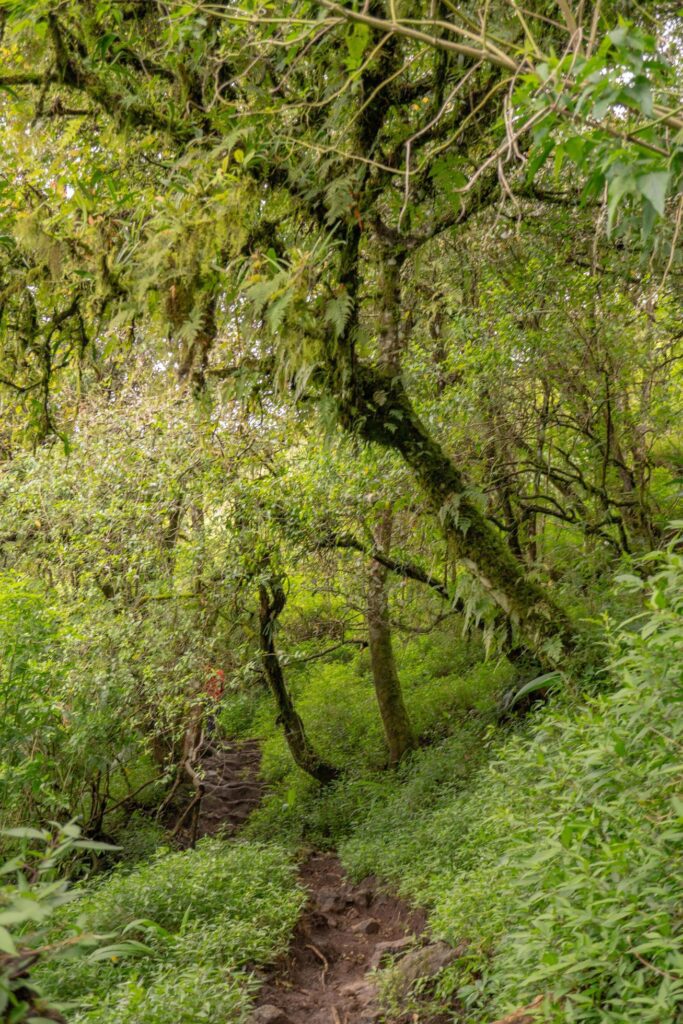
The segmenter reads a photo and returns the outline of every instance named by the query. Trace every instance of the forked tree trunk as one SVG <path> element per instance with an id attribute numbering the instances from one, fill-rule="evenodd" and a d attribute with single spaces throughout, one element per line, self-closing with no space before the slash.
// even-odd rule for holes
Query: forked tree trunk
<path id="1" fill-rule="evenodd" d="M 273 581 L 270 586 L 271 594 L 264 584 L 259 585 L 259 628 L 261 656 L 264 671 L 278 710 L 278 723 L 282 725 L 286 741 L 295 763 L 305 772 L 322 784 L 328 784 L 339 776 L 338 770 L 321 759 L 309 741 L 302 721 L 295 708 L 286 684 L 274 641 L 274 633 L 277 620 L 284 607 L 286 599 L 284 589 L 279 581 Z"/>
<path id="2" fill-rule="evenodd" d="M 390 763 L 395 766 L 407 752 L 415 746 L 415 739 L 403 698 L 392 643 L 387 586 L 388 568 L 375 559 L 370 559 L 366 612 L 373 681 L 389 753 Z M 390 552 L 392 521 L 391 510 L 387 510 L 383 515 L 374 533 L 374 542 L 378 552 Z"/>

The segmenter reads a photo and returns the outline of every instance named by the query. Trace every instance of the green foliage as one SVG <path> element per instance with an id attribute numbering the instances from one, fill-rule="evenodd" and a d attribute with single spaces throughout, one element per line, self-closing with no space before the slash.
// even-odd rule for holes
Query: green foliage
<path id="1" fill-rule="evenodd" d="M 675 79 L 673 69 L 666 59 L 667 42 L 620 17 L 618 26 L 609 31 L 592 54 L 565 53 L 540 63 L 518 91 L 517 99 L 521 107 L 536 113 L 545 109 L 549 112 L 533 129 L 534 147 L 529 166 L 530 180 L 552 153 L 556 177 L 568 161 L 584 175 L 583 196 L 588 199 L 607 191 L 608 227 L 612 229 L 619 207 L 627 206 L 624 228 L 635 220 L 644 238 L 649 239 L 656 221 L 664 216 L 667 197 L 678 193 L 683 171 L 683 150 L 680 145 L 680 130 L 673 146 L 669 146 L 668 129 L 677 126 L 675 117 L 669 120 L 661 99 Z M 579 133 L 556 131 L 562 120 L 572 118 L 586 122 Z"/>
<path id="2" fill-rule="evenodd" d="M 193 1024 L 198 1021 L 212 1024 L 216 1021 L 234 1022 L 243 1021 L 249 1006 L 249 997 L 256 987 L 248 976 L 229 975 L 223 966 L 207 966 L 199 963 L 189 966 L 171 961 L 169 969 L 160 968 L 151 980 L 141 981 L 131 977 L 110 989 L 105 989 L 99 1005 L 87 1013 L 73 1015 L 73 1024 Z"/>
<path id="3" fill-rule="evenodd" d="M 478 644 L 444 634 L 412 639 L 400 645 L 398 653 L 404 697 L 417 733 L 426 742 L 453 729 L 455 723 L 471 712 L 490 711 L 509 674 L 509 666 L 477 663 L 483 654 Z M 318 665 L 293 683 L 300 712 L 336 763 L 360 768 L 381 767 L 386 758 L 367 654 L 360 654 L 352 662 Z M 334 716 L 328 715 L 330 702 L 337 709 Z"/>
<path id="4" fill-rule="evenodd" d="M 463 791 L 448 781 L 455 749 L 453 739 L 413 761 L 405 785 L 389 791 L 358 813 L 353 832 L 340 847 L 345 861 L 354 875 L 376 872 L 392 879 L 405 894 L 431 907 L 433 929 L 454 945 L 467 940 L 467 953 L 440 979 L 439 999 L 463 1001 L 470 1021 L 485 1023 L 547 992 L 542 1019 L 580 1024 L 672 1023 L 677 1020 L 683 987 L 683 940 L 679 918 L 682 894 L 679 864 L 681 839 L 680 752 L 683 723 L 681 672 L 683 645 L 683 558 L 671 551 L 645 585 L 640 577 L 629 577 L 628 585 L 646 590 L 648 608 L 640 619 L 610 631 L 610 684 L 581 708 L 571 703 L 538 714 L 532 726 L 493 749 L 492 760 Z M 433 770 L 438 785 L 429 789 Z"/>
<path id="5" fill-rule="evenodd" d="M 237 1019 L 247 1005 L 248 967 L 280 949 L 301 899 L 277 848 L 249 843 L 147 859 L 161 837 L 153 818 L 182 755 L 201 734 L 202 686 L 212 665 L 227 676 L 220 721 L 228 736 L 262 735 L 270 795 L 250 825 L 253 834 L 341 845 L 354 872 L 378 871 L 431 908 L 434 925 L 450 940 L 469 939 L 468 954 L 440 982 L 442 997 L 456 992 L 474 1024 L 548 991 L 547 1017 L 583 1024 L 670 1020 L 680 972 L 673 845 L 673 753 L 679 743 L 674 655 L 680 656 L 679 565 L 673 552 L 656 580 L 648 619 L 612 639 L 612 682 L 579 707 L 576 680 L 553 707 L 506 739 L 495 717 L 504 690 L 512 713 L 536 692 L 540 668 L 517 676 L 500 652 L 554 633 L 567 607 L 566 648 L 573 648 L 575 622 L 634 609 L 644 595 L 637 575 L 626 598 L 608 589 L 612 572 L 667 544 L 667 521 L 680 513 L 681 420 L 681 14 L 666 4 L 490 0 L 433 6 L 243 0 L 242 4 L 0 0 L 0 123 L 3 127 L 0 233 L 0 825 L 78 815 L 86 831 L 120 835 L 127 868 L 83 890 L 77 909 L 94 926 L 144 937 L 153 955 L 137 964 L 80 960 L 43 969 L 51 985 L 89 1003 L 78 1011 L 91 1024 Z M 288 602 L 271 638 L 313 745 L 345 774 L 323 794 L 293 769 L 263 684 L 257 590 L 269 574 L 281 580 Z M 404 699 L 422 746 L 391 775 L 366 653 L 369 563 L 389 571 L 385 592 Z M 376 550 L 386 513 L 392 518 L 391 551 Z M 60 908 L 61 932 L 79 926 Z"/>
<path id="6" fill-rule="evenodd" d="M 0 719 L 0 802 L 4 824 L 14 824 L 20 811 L 30 819 L 32 810 L 44 800 L 55 815 L 62 809 L 59 794 L 49 789 L 48 765 L 64 734 L 57 693 L 64 680 L 65 668 L 61 656 L 61 641 L 59 623 L 43 589 L 27 579 L 4 572 L 0 574 L 0 700 L 3 710 Z M 40 744 L 37 751 L 36 740 L 39 736 Z"/>
<path id="7" fill-rule="evenodd" d="M 59 600 L 56 592 L 28 578 L 3 572 L 0 576 L 0 694 L 4 709 L 0 730 L 0 822 L 6 826 L 45 822 L 62 815 L 82 815 L 86 824 L 99 817 L 102 802 L 112 804 L 126 794 L 120 763 L 128 764 L 130 782 L 139 767 L 150 781 L 155 770 L 145 763 L 144 751 L 130 718 L 120 714 L 119 708 L 125 703 L 123 679 L 99 660 L 117 635 L 121 647 L 117 653 L 119 664 L 123 653 L 122 629 L 113 634 L 111 621 L 98 614 L 89 619 Z"/>
<path id="8" fill-rule="evenodd" d="M 161 848 L 153 859 L 126 873 L 120 870 L 102 880 L 82 887 L 77 899 L 60 914 L 59 935 L 64 935 L 77 927 L 100 931 L 115 931 L 145 942 L 150 955 L 135 962 L 119 959 L 115 952 L 105 960 L 61 962 L 42 972 L 44 987 L 81 1007 L 72 1019 L 87 1024 L 172 1024 L 175 1020 L 187 1024 L 194 1021 L 241 1020 L 254 985 L 249 972 L 254 965 L 269 962 L 284 948 L 305 896 L 295 882 L 294 866 L 280 846 L 203 839 L 194 850 L 173 853 Z"/>
<path id="9" fill-rule="evenodd" d="M 226 495 L 220 487 L 222 455 L 229 459 L 230 447 L 213 445 L 205 433 L 205 415 L 188 400 L 177 402 L 130 388 L 108 406 L 85 409 L 69 455 L 58 448 L 23 454 L 4 467 L 0 480 L 0 542 L 8 569 L 0 574 L 0 688 L 6 712 L 0 725 L 0 824 L 40 823 L 59 815 L 81 816 L 84 826 L 114 832 L 136 806 L 160 800 L 209 660 L 238 668 L 231 653 L 237 639 L 218 615 L 233 597 L 231 574 L 227 573 Z"/>
<path id="10" fill-rule="evenodd" d="M 506 0 L 492 2 L 477 49 L 478 5 L 470 0 L 444 15 L 445 35 L 415 34 L 413 22 L 432 17 L 428 3 L 418 2 L 401 30 L 396 23 L 369 23 L 343 3 L 335 13 L 311 1 L 281 3 L 277 18 L 263 19 L 257 4 L 247 2 L 239 15 L 203 0 L 162 13 L 151 2 L 132 19 L 107 1 L 84 10 L 79 0 L 65 0 L 56 13 L 43 1 L 3 0 L 0 91 L 9 171 L 1 184 L 2 296 L 0 324 L 3 400 L 38 439 L 65 428 L 75 417 L 82 388 L 97 378 L 102 362 L 116 365 L 143 322 L 163 358 L 194 366 L 214 320 L 241 308 L 239 331 L 250 338 L 260 356 L 270 333 L 276 365 L 270 381 L 291 384 L 293 372 L 307 369 L 357 322 L 357 294 L 338 255 L 350 226 L 359 226 L 368 266 L 359 348 L 373 348 L 375 290 L 385 255 L 408 238 L 411 252 L 454 227 L 453 212 L 483 212 L 494 197 L 513 201 L 542 178 L 544 162 L 554 155 L 556 180 L 574 201 L 602 202 L 605 189 L 610 223 L 619 209 L 637 221 L 663 254 L 677 239 L 669 213 L 681 181 L 679 69 L 680 17 L 663 8 L 612 1 L 565 17 L 539 1 L 526 17 Z M 242 92 L 224 84 L 236 77 L 246 83 Z M 379 210 L 389 232 L 376 228 Z"/>
<path id="11" fill-rule="evenodd" d="M 302 840 L 326 846 L 335 845 L 350 833 L 367 814 L 367 809 L 403 792 L 414 772 L 420 777 L 419 765 L 432 765 L 425 769 L 425 785 L 432 797 L 441 783 L 449 779 L 457 786 L 472 773 L 485 750 L 480 741 L 512 676 L 510 665 L 483 661 L 480 643 L 439 632 L 403 641 L 397 655 L 407 708 L 425 749 L 414 752 L 399 773 L 381 774 L 387 757 L 366 654 L 292 672 L 292 686 L 298 710 L 324 756 L 347 771 L 347 777 L 324 793 L 294 768 L 268 702 L 261 703 L 252 729 L 265 738 L 263 773 L 275 790 L 246 826 L 253 835 L 267 837 L 278 835 L 290 843 Z M 442 772 L 434 744 L 448 735 L 453 749 Z M 416 793 L 416 807 L 426 794 Z M 409 829 L 408 818 L 402 822 Z"/>
<path id="12" fill-rule="evenodd" d="M 156 789 L 150 785 L 139 797 L 145 796 L 146 807 L 141 810 L 114 816 L 114 820 L 108 823 L 108 829 L 118 849 L 117 861 L 130 866 L 136 865 L 153 857 L 157 849 L 165 843 L 167 836 L 166 830 L 153 816 L 154 811 L 163 798 L 164 787 Z"/>
<path id="13" fill-rule="evenodd" d="M 64 876 L 65 861 L 84 850 L 101 849 L 103 845 L 80 838 L 80 830 L 73 822 L 49 832 L 28 828 L 13 829 L 11 833 L 13 839 L 22 844 L 21 854 L 0 866 L 0 1016 L 3 1024 L 39 1024 L 48 1019 L 54 1019 L 55 1004 L 43 994 L 34 977 L 55 964 L 62 955 L 83 958 L 92 947 L 96 947 L 86 958 L 91 962 L 103 957 L 140 955 L 149 952 L 146 946 L 134 939 L 103 947 L 102 939 L 111 937 L 86 933 L 79 927 L 69 938 L 60 934 L 53 942 L 45 942 L 46 932 L 61 908 L 75 896 Z"/>

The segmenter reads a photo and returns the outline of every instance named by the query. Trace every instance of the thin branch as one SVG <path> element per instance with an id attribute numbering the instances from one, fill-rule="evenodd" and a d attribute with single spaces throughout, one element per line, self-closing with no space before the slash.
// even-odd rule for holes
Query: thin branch
<path id="1" fill-rule="evenodd" d="M 361 649 L 365 649 L 368 645 L 368 640 L 349 638 L 331 647 L 308 656 L 300 657 L 282 657 L 282 661 L 283 665 L 302 664 L 325 657 L 338 650 L 346 646 L 351 645 L 357 646 Z"/>
<path id="2" fill-rule="evenodd" d="M 519 63 L 493 48 L 483 40 L 483 45 L 479 48 L 428 34 L 420 30 L 412 28 L 404 22 L 391 21 L 364 13 L 350 10 L 330 0 L 319 0 L 321 6 L 347 20 L 357 22 L 382 31 L 390 31 L 394 34 L 401 35 L 437 48 L 479 59 L 484 58 L 495 64 L 506 69 L 516 71 Z M 458 31 L 456 27 L 450 26 L 451 31 Z"/>
<path id="3" fill-rule="evenodd" d="M 360 541 L 351 534 L 333 535 L 318 546 L 331 546 L 343 549 L 354 550 L 369 557 L 398 575 L 424 584 L 435 590 L 444 600 L 451 600 L 451 595 L 444 582 L 434 577 L 421 567 L 410 561 L 393 558 L 374 548 L 368 548 Z"/>

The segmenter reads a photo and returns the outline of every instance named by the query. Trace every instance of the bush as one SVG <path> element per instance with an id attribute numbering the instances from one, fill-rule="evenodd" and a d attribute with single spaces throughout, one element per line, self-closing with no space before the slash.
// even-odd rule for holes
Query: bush
<path id="1" fill-rule="evenodd" d="M 56 825 L 52 832 L 26 828 L 13 829 L 10 834 L 20 851 L 15 857 L 0 866 L 0 1018 L 3 1024 L 39 1024 L 47 1019 L 61 1019 L 54 1001 L 45 998 L 37 981 L 42 969 L 49 971 L 59 956 L 82 957 L 95 945 L 87 960 L 116 955 L 133 955 L 148 952 L 145 946 L 132 940 L 106 947 L 102 946 L 101 937 L 86 933 L 79 927 L 69 938 L 57 933 L 54 941 L 45 944 L 43 928 L 73 896 L 65 872 L 65 862 L 77 860 L 84 850 L 102 849 L 103 844 L 81 839 L 80 829 L 72 822 L 60 827 Z"/>
<path id="2" fill-rule="evenodd" d="M 60 639 L 57 621 L 42 590 L 31 582 L 14 574 L 0 572 L 0 701 L 3 709 L 0 718 L 0 817 L 2 825 L 8 826 L 26 822 L 26 818 L 38 818 L 38 806 L 46 804 L 54 816 L 64 809 L 55 785 L 55 752 L 63 741 L 63 728 L 55 695 L 63 680 L 64 671 L 59 659 Z"/>

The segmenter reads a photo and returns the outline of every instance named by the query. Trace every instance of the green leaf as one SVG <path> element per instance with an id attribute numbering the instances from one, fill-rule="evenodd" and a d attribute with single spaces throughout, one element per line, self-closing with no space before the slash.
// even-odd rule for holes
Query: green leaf
<path id="1" fill-rule="evenodd" d="M 70 848 L 78 848 L 92 850 L 103 850 L 116 851 L 121 849 L 121 847 L 116 845 L 110 844 L 103 842 L 87 840 L 77 840 L 70 844 Z"/>
<path id="2" fill-rule="evenodd" d="M 30 1008 L 29 1004 L 24 1000 L 15 1003 L 5 1018 L 2 1024 L 22 1024 L 25 1020 L 25 1015 Z"/>
<path id="3" fill-rule="evenodd" d="M 608 233 L 611 232 L 620 203 L 625 196 L 632 192 L 634 185 L 633 179 L 628 175 L 619 174 L 614 176 L 609 184 L 608 191 L 608 221 L 607 225 Z"/>
<path id="4" fill-rule="evenodd" d="M 326 305 L 325 312 L 325 320 L 333 327 L 336 338 L 340 337 L 345 328 L 352 309 L 353 301 L 351 296 L 344 290 L 337 297 L 330 299 Z"/>
<path id="5" fill-rule="evenodd" d="M 568 139 L 563 143 L 562 147 L 571 160 L 579 166 L 582 162 L 589 144 L 585 138 L 579 136 L 575 136 Z"/>
<path id="6" fill-rule="evenodd" d="M 0 926 L 11 925 L 23 923 L 31 916 L 20 910 L 11 910 L 0 912 Z"/>
<path id="7" fill-rule="evenodd" d="M 4 927 L 0 925 L 0 950 L 8 954 L 13 955 L 17 955 L 17 948 L 13 939 L 9 931 Z"/>
<path id="8" fill-rule="evenodd" d="M 548 137 L 536 151 L 529 162 L 527 170 L 527 180 L 532 181 L 539 169 L 544 165 L 555 146 L 554 140 Z"/>
<path id="9" fill-rule="evenodd" d="M 17 838 L 36 839 L 43 841 L 49 840 L 50 836 L 49 832 L 27 827 L 18 827 L 2 830 L 1 834 Z"/>
<path id="10" fill-rule="evenodd" d="M 657 171 L 636 177 L 636 186 L 638 190 L 651 204 L 657 213 L 661 216 L 664 214 L 666 197 L 671 175 L 669 171 Z"/>
<path id="11" fill-rule="evenodd" d="M 608 37 L 615 47 L 620 47 L 626 42 L 629 32 L 629 25 L 623 25 L 618 28 L 614 29 L 608 33 Z"/>
<path id="12" fill-rule="evenodd" d="M 89 962 L 97 962 L 105 960 L 115 960 L 119 957 L 124 957 L 146 955 L 153 953 L 152 948 L 138 941 L 130 940 L 125 942 L 117 943 L 102 947 L 92 952 L 87 958 Z"/>
<path id="13" fill-rule="evenodd" d="M 345 62 L 348 70 L 356 70 L 361 66 L 363 55 L 370 39 L 370 29 L 365 25 L 361 23 L 356 23 L 346 36 L 346 43 L 348 54 Z"/>
<path id="14" fill-rule="evenodd" d="M 294 292 L 292 288 L 287 288 L 283 294 L 270 304 L 267 312 L 266 319 L 271 331 L 276 332 L 282 324 L 288 307 L 291 303 L 294 297 Z"/>
<path id="15" fill-rule="evenodd" d="M 6 862 L 0 866 L 0 876 L 12 873 L 23 868 L 25 863 L 23 858 L 18 857 Z"/>
<path id="16" fill-rule="evenodd" d="M 638 76 L 631 85 L 624 89 L 624 95 L 633 100 L 635 104 L 645 117 L 652 117 L 654 112 L 654 103 L 652 91 L 649 81 L 643 76 Z"/>
<path id="17" fill-rule="evenodd" d="M 561 681 L 561 673 L 558 671 L 553 671 L 544 674 L 533 679 L 521 687 L 514 695 L 507 705 L 511 709 L 521 698 L 531 693 L 544 689 L 550 685 Z"/>

